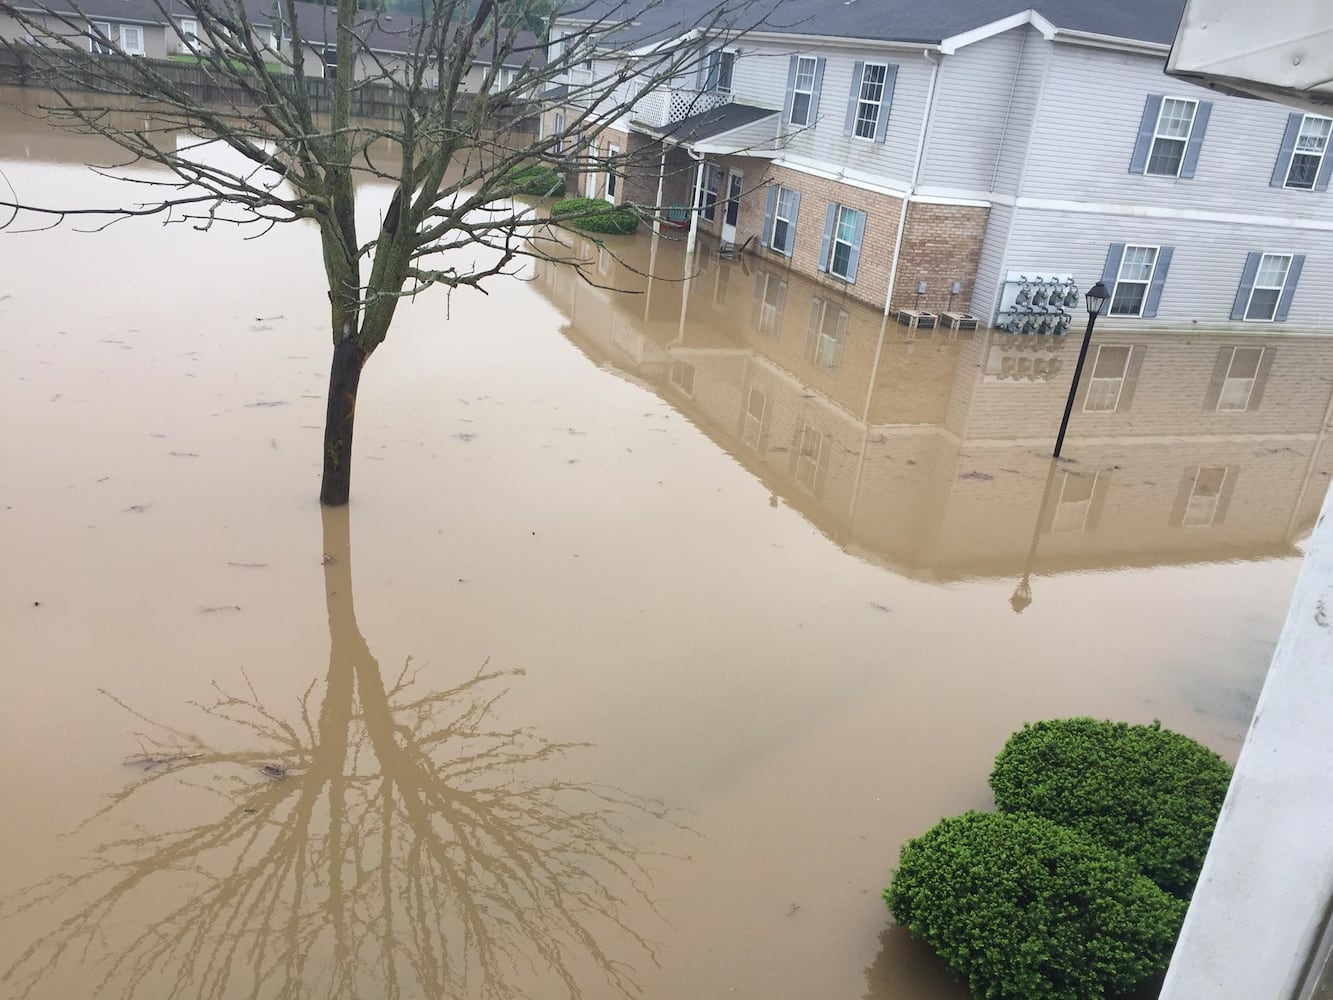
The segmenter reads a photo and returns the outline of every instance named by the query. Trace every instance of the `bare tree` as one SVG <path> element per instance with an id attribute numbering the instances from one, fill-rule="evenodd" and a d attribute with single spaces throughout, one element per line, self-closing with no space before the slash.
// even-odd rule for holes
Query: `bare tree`
<path id="1" fill-rule="evenodd" d="M 327 279 L 333 349 L 329 377 L 320 501 L 330 506 L 349 500 L 355 406 L 363 365 L 388 335 L 399 300 L 435 285 L 479 288 L 530 256 L 543 256 L 543 219 L 515 199 L 517 169 L 535 161 L 569 174 L 607 167 L 592 160 L 587 140 L 621 119 L 648 95 L 698 73 L 710 50 L 764 22 L 759 0 L 724 0 L 716 4 L 662 0 L 567 0 L 553 9 L 549 0 L 417 0 L 410 17 L 359 11 L 355 0 L 323 6 L 298 0 L 147 0 L 167 25 L 193 24 L 180 41 L 196 58 L 206 86 L 189 85 L 158 60 L 141 58 L 84 6 L 92 0 L 0 0 L 0 20 L 13 19 L 29 38 L 4 43 L 23 69 L 57 91 L 45 111 L 55 125 L 103 135 L 129 154 L 120 167 L 149 163 L 170 171 L 157 180 L 135 177 L 145 197 L 134 205 L 37 205 L 10 194 L 8 226 L 19 229 L 36 213 L 53 225 L 78 216 L 153 217 L 208 227 L 225 222 L 264 231 L 280 222 L 307 220 L 318 227 Z M 513 125 L 557 86 L 573 112 L 561 126 L 515 141 Z M 391 185 L 393 198 L 370 233 L 359 231 L 354 186 L 362 177 Z M 355 114 L 373 92 L 394 110 L 380 121 Z M 558 18 L 565 33 L 556 46 L 543 40 Z M 307 55 L 328 69 L 316 79 L 307 66 Z M 474 93 L 465 93 L 465 79 L 480 68 Z M 619 166 L 627 169 L 634 154 L 626 151 Z"/>
<path id="2" fill-rule="evenodd" d="M 444 687 L 425 687 L 411 665 L 386 679 L 355 621 L 346 510 L 325 512 L 325 580 L 330 627 L 329 668 L 290 714 L 267 708 L 251 684 L 196 706 L 229 746 L 150 719 L 115 699 L 139 721 L 139 751 L 126 761 L 137 775 L 83 825 L 97 845 L 84 860 L 0 904 L 5 938 L 32 941 L 0 975 L 5 996 L 26 997 L 66 962 L 90 971 L 90 990 L 99 996 L 218 1000 L 225 997 L 471 997 L 499 1000 L 531 995 L 529 979 L 554 980 L 570 998 L 579 996 L 590 973 L 603 980 L 596 993 L 639 993 L 635 962 L 654 962 L 653 944 L 631 920 L 652 911 L 646 853 L 634 844 L 674 821 L 659 803 L 610 788 L 551 776 L 575 744 L 553 742 L 528 729 L 501 725 L 495 714 L 508 674 L 484 669 Z M 154 801 L 177 799 L 172 814 L 192 817 L 182 824 L 154 826 Z"/>

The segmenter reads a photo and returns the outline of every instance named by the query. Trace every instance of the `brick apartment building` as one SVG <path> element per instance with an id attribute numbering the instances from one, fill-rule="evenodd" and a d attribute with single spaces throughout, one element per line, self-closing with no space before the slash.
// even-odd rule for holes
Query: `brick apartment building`
<path id="1" fill-rule="evenodd" d="M 686 220 L 696 208 L 698 231 L 881 310 L 971 311 L 985 323 L 1014 328 L 1025 283 L 1046 309 L 1082 313 L 1068 282 L 1083 291 L 1101 278 L 1114 293 L 1109 314 L 1136 327 L 1324 331 L 1333 317 L 1333 157 L 1327 155 L 1333 121 L 1264 102 L 1221 95 L 1163 74 L 1182 0 L 1047 0 L 1028 7 L 1019 0 L 963 0 L 953 3 L 788 0 L 771 23 L 714 42 L 699 68 L 628 102 L 629 112 L 580 140 L 580 162 L 597 165 L 572 179 L 577 193 L 658 208 L 668 216 Z M 577 119 L 581 109 L 568 95 L 634 61 L 629 48 L 610 39 L 569 73 L 569 91 L 554 90 L 543 118 L 548 135 Z M 703 0 L 672 0 L 644 12 L 643 19 L 687 25 L 704 9 Z M 564 37 L 559 21 L 550 42 L 558 49 Z"/>

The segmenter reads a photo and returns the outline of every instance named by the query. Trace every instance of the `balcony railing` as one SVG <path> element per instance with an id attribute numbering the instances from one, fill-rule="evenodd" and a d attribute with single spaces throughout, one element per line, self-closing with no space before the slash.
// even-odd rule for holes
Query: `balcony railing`
<path id="1" fill-rule="evenodd" d="M 671 125 L 693 115 L 723 106 L 731 101 L 731 95 L 715 91 L 703 92 L 694 89 L 676 88 L 659 88 L 644 96 L 637 101 L 631 114 L 632 119 L 645 125 L 659 128 Z"/>

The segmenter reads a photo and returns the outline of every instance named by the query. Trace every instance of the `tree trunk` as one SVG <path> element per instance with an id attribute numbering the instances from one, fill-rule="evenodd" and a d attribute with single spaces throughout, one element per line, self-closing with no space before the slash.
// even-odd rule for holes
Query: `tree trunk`
<path id="1" fill-rule="evenodd" d="M 330 370 L 324 441 L 322 482 L 320 500 L 325 506 L 342 506 L 349 502 L 354 424 L 357 394 L 361 375 L 368 353 L 357 346 L 351 337 L 344 337 L 335 345 Z"/>

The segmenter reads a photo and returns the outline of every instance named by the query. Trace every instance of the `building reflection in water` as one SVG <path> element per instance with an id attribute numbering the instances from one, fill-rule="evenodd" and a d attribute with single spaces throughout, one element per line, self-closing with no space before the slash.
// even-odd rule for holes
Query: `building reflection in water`
<path id="1" fill-rule="evenodd" d="M 563 265 L 541 264 L 535 284 L 569 319 L 565 333 L 592 358 L 648 384 L 844 550 L 912 578 L 936 581 L 1013 577 L 1017 611 L 1031 599 L 1031 578 L 1067 572 L 1290 556 L 1315 521 L 1333 466 L 1326 439 L 1333 408 L 1333 339 L 1240 332 L 1118 332 L 1113 320 L 1099 326 L 1076 402 L 1064 461 L 1052 465 L 1049 455 L 1072 376 L 1074 344 L 1063 338 L 902 328 L 826 286 L 800 278 L 760 257 L 725 261 L 701 252 L 687 281 L 680 243 L 646 237 L 616 241 L 611 253 L 576 235 L 569 252 L 597 262 L 597 288 Z"/>

